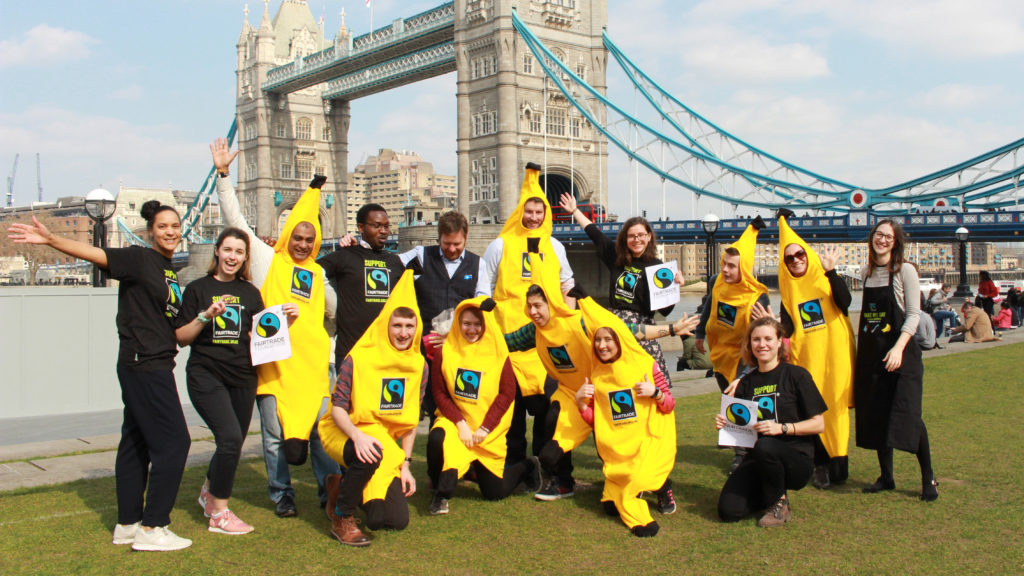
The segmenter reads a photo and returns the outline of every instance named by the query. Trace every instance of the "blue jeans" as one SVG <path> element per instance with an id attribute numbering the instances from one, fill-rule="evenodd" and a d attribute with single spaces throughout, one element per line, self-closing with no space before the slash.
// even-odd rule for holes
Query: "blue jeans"
<path id="1" fill-rule="evenodd" d="M 291 484 L 289 465 L 281 453 L 282 431 L 276 408 L 276 397 L 272 395 L 259 395 L 256 400 L 261 420 L 261 433 L 264 450 L 264 456 L 268 480 L 268 490 L 271 500 L 277 503 L 286 495 L 294 499 L 295 491 Z M 326 454 L 320 441 L 315 423 L 309 437 L 309 456 L 318 487 L 318 498 L 321 503 L 325 503 L 327 498 L 325 479 L 327 475 L 340 473 L 339 465 Z M 330 405 L 329 398 L 324 398 L 318 413 L 317 420 L 325 414 Z"/>
<path id="2" fill-rule="evenodd" d="M 945 335 L 951 329 L 958 325 L 957 316 L 955 312 L 948 310 L 938 310 L 932 313 L 932 315 L 936 322 L 936 332 L 938 336 Z M 943 327 L 947 320 L 949 320 L 948 327 L 945 331 Z"/>

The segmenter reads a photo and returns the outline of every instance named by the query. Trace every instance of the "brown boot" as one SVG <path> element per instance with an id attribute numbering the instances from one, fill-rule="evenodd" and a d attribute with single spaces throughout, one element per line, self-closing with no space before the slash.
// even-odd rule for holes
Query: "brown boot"
<path id="1" fill-rule="evenodd" d="M 325 485 L 327 493 L 327 498 L 325 508 L 325 513 L 328 519 L 333 523 L 336 517 L 335 513 L 335 509 L 339 495 L 342 478 L 342 474 L 332 474 L 325 477 Z"/>
<path id="2" fill-rule="evenodd" d="M 347 545 L 359 547 L 369 546 L 371 543 L 370 539 L 358 528 L 358 520 L 353 516 L 336 516 L 332 521 L 331 534 L 340 542 Z"/>
<path id="3" fill-rule="evenodd" d="M 763 516 L 759 520 L 757 524 L 760 527 L 776 527 L 781 526 L 786 522 L 790 520 L 791 516 L 788 500 L 786 497 L 782 497 L 768 508 Z"/>

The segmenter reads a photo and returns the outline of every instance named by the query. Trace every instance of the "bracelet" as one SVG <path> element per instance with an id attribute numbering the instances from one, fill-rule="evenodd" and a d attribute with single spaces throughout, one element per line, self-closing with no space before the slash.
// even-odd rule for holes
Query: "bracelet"
<path id="1" fill-rule="evenodd" d="M 205 315 L 204 311 L 200 311 L 196 319 L 200 321 L 200 323 L 205 324 L 209 323 L 210 322 L 210 318 Z"/>
<path id="2" fill-rule="evenodd" d="M 490 429 L 486 428 L 486 427 L 481 426 L 477 429 L 480 431 L 481 431 L 486 435 L 490 433 Z"/>
<path id="3" fill-rule="evenodd" d="M 408 463 L 412 463 L 413 459 L 412 457 L 407 457 L 403 460 Z"/>
<path id="4" fill-rule="evenodd" d="M 224 171 L 223 172 L 218 170 L 218 175 L 221 177 L 228 177 L 230 173 L 230 172 L 226 170 Z"/>
<path id="5" fill-rule="evenodd" d="M 669 334 L 674 337 L 676 334 L 674 328 L 674 324 L 670 324 L 669 327 Z"/>
<path id="6" fill-rule="evenodd" d="M 797 430 L 796 425 L 794 422 L 792 425 L 792 434 L 793 436 L 797 436 Z"/>

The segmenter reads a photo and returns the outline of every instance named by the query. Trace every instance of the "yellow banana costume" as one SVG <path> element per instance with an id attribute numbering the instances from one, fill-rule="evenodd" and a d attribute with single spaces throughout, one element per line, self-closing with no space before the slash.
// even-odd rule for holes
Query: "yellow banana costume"
<path id="1" fill-rule="evenodd" d="M 305 444 L 308 440 L 324 398 L 330 395 L 330 384 L 328 374 L 330 347 L 329 337 L 324 327 L 325 300 L 324 295 L 324 271 L 315 261 L 320 248 L 322 235 L 318 217 L 319 211 L 320 189 L 308 188 L 296 203 L 274 248 L 274 254 L 265 280 L 261 288 L 261 294 L 266 306 L 295 302 L 299 309 L 299 316 L 289 328 L 293 354 L 289 359 L 263 364 L 257 367 L 258 384 L 257 395 L 275 395 L 285 454 L 290 464 L 302 464 L 305 459 Z M 289 241 L 295 228 L 302 222 L 312 225 L 315 230 L 315 241 L 309 256 L 301 262 L 294 261 L 288 251 Z M 294 446 L 301 442 L 301 453 Z"/>
<path id="2" fill-rule="evenodd" d="M 782 303 L 792 319 L 794 327 L 790 344 L 790 362 L 806 369 L 811 375 L 828 408 L 824 415 L 826 429 L 820 436 L 830 458 L 848 456 L 849 428 L 849 408 L 852 402 L 852 385 L 855 348 L 853 332 L 849 318 L 836 306 L 829 281 L 825 274 L 819 257 L 802 238 L 789 227 L 784 216 L 779 216 L 779 251 L 780 257 L 791 243 L 799 246 L 807 253 L 807 272 L 799 278 L 793 276 L 781 261 L 779 267 L 779 286 Z"/>
<path id="3" fill-rule="evenodd" d="M 417 426 L 420 413 L 420 398 L 425 360 L 420 351 L 422 328 L 414 289 L 413 272 L 407 269 L 394 288 L 379 315 L 356 343 L 350 352 L 353 363 L 350 420 L 360 430 L 378 440 L 383 448 L 380 465 L 364 489 L 362 503 L 385 498 L 388 488 L 394 479 L 399 478 L 406 453 L 397 442 Z M 407 350 L 398 351 L 388 337 L 388 325 L 394 310 L 399 307 L 411 308 L 417 314 L 417 325 L 413 342 Z M 320 420 L 318 429 L 325 452 L 338 462 L 345 464 L 343 453 L 348 437 L 336 426 L 329 412 Z"/>
<path id="4" fill-rule="evenodd" d="M 539 183 L 539 170 L 527 168 L 521 190 L 521 195 L 516 208 L 508 218 L 500 235 L 503 240 L 503 252 L 496 280 L 493 298 L 498 303 L 497 316 L 503 333 L 510 333 L 531 321 L 525 313 L 526 292 L 531 283 L 535 283 L 528 258 L 528 239 L 537 239 L 541 257 L 552 265 L 545 267 L 546 274 L 553 274 L 553 281 L 556 286 L 559 282 L 560 266 L 551 242 L 552 226 L 551 208 Z M 537 352 L 530 350 L 509 354 L 522 396 L 544 394 L 545 371 Z M 525 202 L 530 199 L 540 199 L 545 205 L 545 216 L 543 222 L 537 229 L 529 230 L 522 223 Z M 560 289 L 555 297 L 562 298 Z"/>
<path id="5" fill-rule="evenodd" d="M 761 295 L 767 293 L 767 288 L 755 278 L 752 272 L 758 231 L 754 225 L 749 225 L 741 236 L 732 246 L 740 252 L 739 270 L 741 275 L 740 281 L 734 284 L 727 284 L 720 273 L 711 291 L 710 314 L 706 326 L 706 336 L 710 349 L 709 356 L 715 371 L 726 377 L 730 382 L 736 378 L 740 356 L 740 350 L 750 318 L 750 310 Z M 725 254 L 723 253 L 719 270 L 724 264 Z"/>
<path id="6" fill-rule="evenodd" d="M 453 327 L 443 346 L 442 362 L 443 384 L 471 430 L 476 430 L 482 425 L 491 406 L 498 397 L 502 372 L 509 355 L 504 336 L 499 330 L 494 313 L 481 310 L 484 318 L 484 331 L 478 342 L 468 343 L 458 326 L 458 320 L 463 310 L 470 307 L 478 308 L 487 297 L 483 296 L 462 301 L 455 310 Z M 459 477 L 465 474 L 474 460 L 478 460 L 495 476 L 503 479 L 507 449 L 506 435 L 512 419 L 511 404 L 496 426 L 482 442 L 469 449 L 460 440 L 456 424 L 440 414 L 433 427 L 445 430 L 443 470 L 456 469 Z"/>
<path id="7" fill-rule="evenodd" d="M 636 396 L 634 386 L 646 378 L 653 383 L 654 359 L 643 350 L 623 322 L 591 299 L 587 298 L 579 301 L 587 325 L 592 333 L 603 327 L 614 329 L 620 343 L 621 357 L 608 365 L 594 358 L 591 379 L 594 386 L 593 406 L 595 444 L 604 463 L 605 488 L 601 499 L 615 504 L 622 520 L 630 529 L 653 522 L 647 502 L 639 497 L 641 491 L 656 491 L 662 487 L 675 465 L 677 448 L 675 415 L 659 413 L 655 399 Z"/>
<path id="8" fill-rule="evenodd" d="M 543 291 L 548 301 L 550 317 L 546 326 L 536 328 L 536 351 L 549 376 L 559 382 L 558 387 L 551 397 L 552 402 L 559 401 L 560 407 L 553 439 L 565 453 L 579 446 L 591 433 L 592 427 L 581 418 L 576 408 L 575 395 L 591 372 L 593 359 L 590 337 L 582 325 L 582 312 L 568 308 L 563 299 L 558 275 L 549 273 L 550 262 L 531 254 L 530 259 L 534 281 Z"/>

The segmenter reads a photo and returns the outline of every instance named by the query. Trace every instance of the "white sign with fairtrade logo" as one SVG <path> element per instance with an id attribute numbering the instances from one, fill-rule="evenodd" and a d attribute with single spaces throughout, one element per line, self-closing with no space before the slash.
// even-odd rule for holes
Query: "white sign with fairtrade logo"
<path id="1" fill-rule="evenodd" d="M 651 310 L 659 310 L 675 304 L 680 301 L 680 291 L 674 280 L 678 272 L 677 262 L 673 260 L 665 263 L 646 267 L 645 271 L 650 294 Z"/>
<path id="2" fill-rule="evenodd" d="M 727 446 L 753 448 L 757 440 L 757 432 L 752 428 L 757 421 L 758 406 L 756 402 L 738 399 L 728 395 L 721 395 L 721 414 L 725 421 L 725 426 L 719 430 L 718 446 Z"/>
<path id="3" fill-rule="evenodd" d="M 253 329 L 250 348 L 253 366 L 290 358 L 292 353 L 287 319 L 282 304 L 266 308 L 253 319 Z"/>

